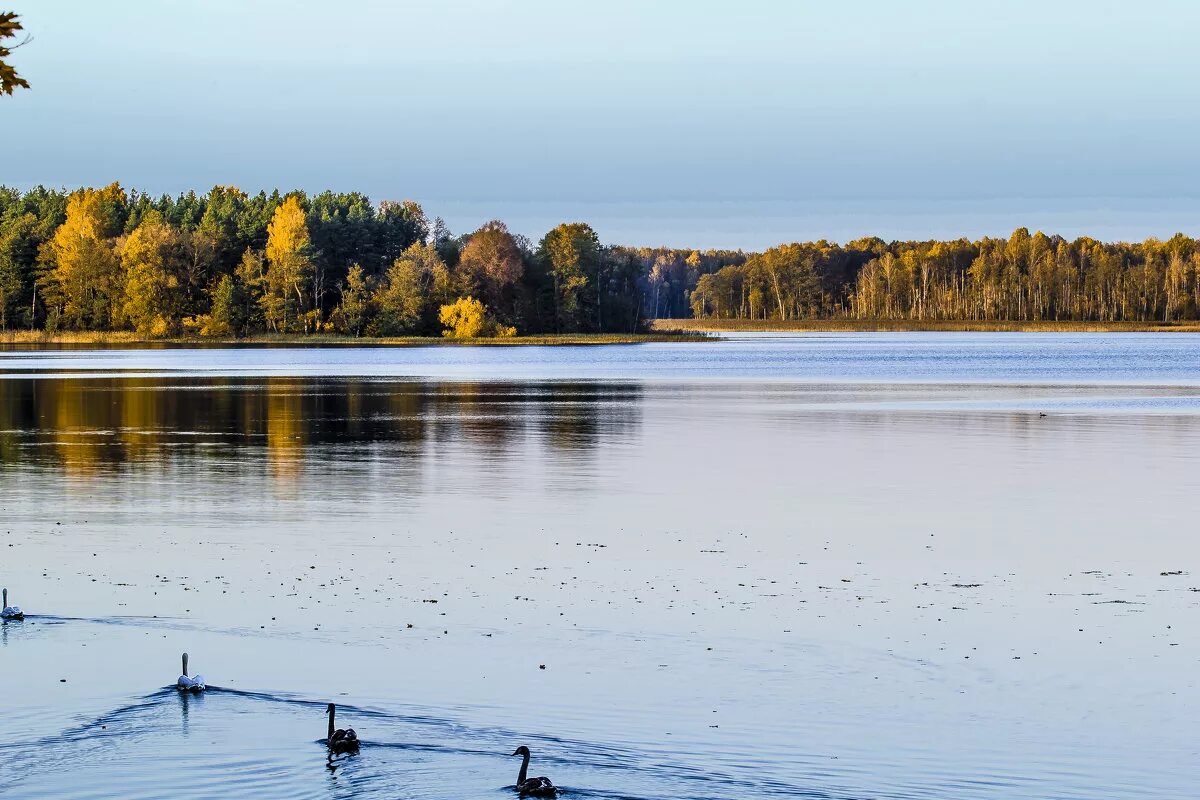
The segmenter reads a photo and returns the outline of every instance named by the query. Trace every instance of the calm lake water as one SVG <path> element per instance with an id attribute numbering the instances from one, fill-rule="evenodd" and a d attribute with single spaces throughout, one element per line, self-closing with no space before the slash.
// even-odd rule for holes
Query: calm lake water
<path id="1" fill-rule="evenodd" d="M 573 797 L 685 800 L 729 798 L 1193 798 L 1200 783 L 1200 562 L 1195 528 L 1200 487 L 1200 335 L 865 334 L 742 336 L 723 341 L 594 347 L 37 350 L 0 351 L 0 579 L 29 617 L 0 626 L 0 796 L 19 798 L 501 798 L 511 796 L 519 743 L 533 749 L 533 774 L 547 774 Z M 328 763 L 321 743 L 328 700 L 365 741 L 360 754 Z M 201 697 L 180 697 L 172 688 L 183 650 L 213 688 Z"/>

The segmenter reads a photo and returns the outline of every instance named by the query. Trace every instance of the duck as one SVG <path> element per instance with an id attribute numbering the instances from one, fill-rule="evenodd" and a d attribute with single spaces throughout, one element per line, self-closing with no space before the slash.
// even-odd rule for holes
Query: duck
<path id="1" fill-rule="evenodd" d="M 546 776 L 527 778 L 527 774 L 531 753 L 527 746 L 522 745 L 514 751 L 513 756 L 522 756 L 523 760 L 518 776 L 515 789 L 520 797 L 556 797 L 559 790 Z"/>
<path id="2" fill-rule="evenodd" d="M 206 686 L 202 675 L 188 676 L 188 655 L 186 652 L 182 654 L 182 673 L 177 680 L 176 687 L 179 691 L 186 691 L 196 693 L 205 691 Z"/>
<path id="3" fill-rule="evenodd" d="M 336 707 L 334 703 L 329 703 L 326 712 L 329 718 L 328 727 L 327 745 L 331 753 L 344 753 L 357 752 L 359 748 L 359 740 L 355 731 L 351 728 L 335 730 L 335 717 Z"/>
<path id="4" fill-rule="evenodd" d="M 8 605 L 8 591 L 5 587 L 2 591 L 2 601 L 0 601 L 0 619 L 8 621 L 20 621 L 24 619 L 24 614 L 19 607 Z"/>

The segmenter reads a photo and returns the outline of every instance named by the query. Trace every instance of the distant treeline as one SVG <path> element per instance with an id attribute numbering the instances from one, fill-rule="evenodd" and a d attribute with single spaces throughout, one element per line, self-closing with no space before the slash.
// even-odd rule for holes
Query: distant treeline
<path id="1" fill-rule="evenodd" d="M 0 187 L 0 329 L 135 331 L 148 336 L 337 332 L 352 335 L 493 335 L 637 331 L 650 318 L 804 319 L 1165 321 L 1196 318 L 1200 310 L 1200 246 L 1185 235 L 1133 244 L 1064 239 L 1019 229 L 1007 239 L 899 242 L 868 238 L 841 245 L 823 241 L 782 245 L 760 253 L 604 246 L 587 223 L 560 224 L 535 243 L 492 220 L 474 232 L 456 236 L 413 201 L 373 203 L 361 193 L 245 193 L 230 186 L 172 197 L 125 191 L 116 183 L 100 189 L 19 191 Z"/>
<path id="2" fill-rule="evenodd" d="M 1148 321 L 1194 320 L 1200 311 L 1200 248 L 1197 241 L 1179 233 L 1166 241 L 1151 239 L 1141 243 L 1103 243 L 1087 237 L 1071 241 L 1019 228 L 1006 239 L 905 242 L 886 242 L 874 237 L 839 245 L 826 242 L 782 245 L 699 277 L 690 296 L 691 311 L 698 317 L 789 320 L 844 317 L 881 320 Z"/>

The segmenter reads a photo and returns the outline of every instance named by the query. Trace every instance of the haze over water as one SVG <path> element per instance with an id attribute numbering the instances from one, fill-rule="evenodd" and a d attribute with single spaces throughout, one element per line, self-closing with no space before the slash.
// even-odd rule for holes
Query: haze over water
<path id="1" fill-rule="evenodd" d="M 1197 784 L 1197 548 L 1190 526 L 1200 488 L 1200 337 L 1187 334 L 855 334 L 737 337 L 729 341 L 604 347 L 197 349 L 0 351 L 0 581 L 31 616 L 0 628 L 0 671 L 7 691 L 0 723 L 0 795 L 26 798 L 149 797 L 482 798 L 511 796 L 518 743 L 532 747 L 534 769 L 582 798 L 1188 798 Z M 333 700 L 366 743 L 359 755 L 326 765 L 323 703 Z M 170 691 L 184 649 L 215 691 L 189 698 Z"/>

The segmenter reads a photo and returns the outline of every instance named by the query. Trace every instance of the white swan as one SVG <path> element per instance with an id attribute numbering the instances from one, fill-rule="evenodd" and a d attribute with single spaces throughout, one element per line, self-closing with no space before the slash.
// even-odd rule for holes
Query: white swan
<path id="1" fill-rule="evenodd" d="M 188 676 L 188 653 L 182 653 L 182 673 L 177 680 L 176 687 L 179 691 L 203 692 L 206 688 L 202 675 Z"/>
<path id="2" fill-rule="evenodd" d="M 0 619 L 7 620 L 19 621 L 24 619 L 24 614 L 19 607 L 8 605 L 8 591 L 5 587 L 2 591 L 2 610 L 0 610 Z"/>

